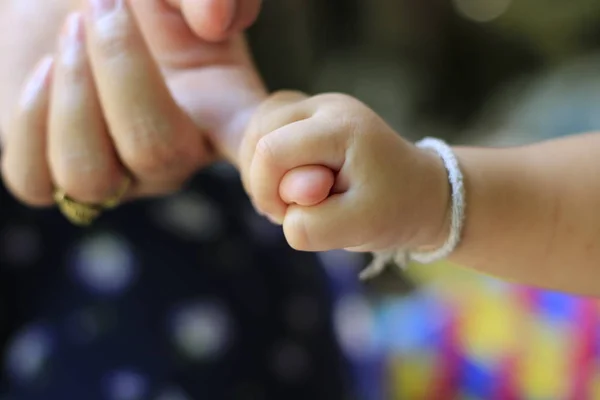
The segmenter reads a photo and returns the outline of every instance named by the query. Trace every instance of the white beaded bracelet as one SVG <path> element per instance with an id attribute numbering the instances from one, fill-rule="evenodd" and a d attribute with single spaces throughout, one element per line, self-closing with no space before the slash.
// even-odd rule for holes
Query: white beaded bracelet
<path id="1" fill-rule="evenodd" d="M 448 179 L 451 189 L 451 222 L 449 235 L 445 243 L 440 247 L 431 251 L 412 251 L 404 249 L 399 249 L 374 253 L 374 258 L 370 265 L 361 272 L 360 279 L 365 280 L 371 279 L 381 274 L 389 263 L 394 262 L 399 268 L 405 268 L 412 259 L 421 264 L 430 264 L 446 258 L 453 252 L 460 242 L 465 212 L 465 192 L 462 173 L 457 159 L 451 147 L 442 140 L 433 138 L 426 138 L 417 142 L 416 146 L 422 149 L 429 149 L 435 152 L 442 160 L 448 175 Z"/>

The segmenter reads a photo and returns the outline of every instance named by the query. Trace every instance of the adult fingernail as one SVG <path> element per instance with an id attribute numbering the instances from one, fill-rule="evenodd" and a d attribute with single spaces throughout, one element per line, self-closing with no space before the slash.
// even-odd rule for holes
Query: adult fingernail
<path id="1" fill-rule="evenodd" d="M 62 32 L 61 39 L 61 52 L 63 61 L 68 63 L 76 60 L 79 56 L 80 50 L 82 46 L 84 38 L 84 33 L 82 17 L 81 13 L 73 13 L 68 17 Z"/>
<path id="2" fill-rule="evenodd" d="M 50 56 L 46 56 L 36 67 L 26 84 L 20 99 L 20 105 L 25 106 L 31 103 L 37 99 L 39 94 L 48 82 L 53 64 L 53 58 Z"/>
<path id="3" fill-rule="evenodd" d="M 65 27 L 63 34 L 70 39 L 78 42 L 82 41 L 83 37 L 83 30 L 82 17 L 80 13 L 76 12 L 69 15 L 66 22 Z"/>
<path id="4" fill-rule="evenodd" d="M 123 0 L 89 0 L 89 4 L 92 15 L 96 19 L 100 18 L 116 9 L 120 4 Z"/>

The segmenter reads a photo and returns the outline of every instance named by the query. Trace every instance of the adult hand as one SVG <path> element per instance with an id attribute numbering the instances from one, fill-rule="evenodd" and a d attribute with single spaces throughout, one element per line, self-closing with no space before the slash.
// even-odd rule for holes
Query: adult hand
<path id="1" fill-rule="evenodd" d="M 225 40 L 238 33 L 242 32 L 253 24 L 259 13 L 261 6 L 262 0 L 165 0 L 171 5 L 181 11 L 189 25 L 196 35 L 204 40 L 217 42 Z"/>
<path id="2" fill-rule="evenodd" d="M 54 22 L 83 1 L 64 1 L 60 5 L 42 0 L 22 0 L 5 4 L 5 27 L 15 31 L 15 37 L 24 37 L 19 47 L 11 47 L 7 38 L 0 46 L 14 54 L 0 72 L 0 82 L 7 89 L 2 92 L 3 169 L 6 183 L 16 196 L 28 204 L 42 206 L 51 204 L 54 187 L 59 187 L 76 200 L 88 203 L 100 203 L 116 192 L 127 175 L 133 177 L 135 183 L 128 196 L 135 197 L 165 194 L 176 190 L 188 177 L 218 156 L 206 138 L 234 162 L 241 137 L 249 117 L 267 94 L 249 56 L 243 37 L 236 32 L 249 24 L 256 14 L 243 11 L 232 26 L 205 23 L 194 19 L 194 9 L 186 1 L 169 5 L 165 0 L 130 0 L 126 4 L 119 0 L 89 1 L 84 18 L 72 16 L 62 32 L 57 54 L 41 62 L 19 97 L 19 85 L 9 83 L 23 80 L 8 74 L 22 70 L 43 52 L 52 52 L 55 40 L 49 40 L 58 29 Z M 208 21 L 218 21 L 220 10 L 215 5 L 227 1 L 200 2 L 198 7 L 206 12 Z M 31 29 L 28 35 L 18 35 L 24 25 Z M 205 33 L 209 36 L 210 42 L 197 36 Z M 182 6 L 182 12 L 172 6 Z"/>

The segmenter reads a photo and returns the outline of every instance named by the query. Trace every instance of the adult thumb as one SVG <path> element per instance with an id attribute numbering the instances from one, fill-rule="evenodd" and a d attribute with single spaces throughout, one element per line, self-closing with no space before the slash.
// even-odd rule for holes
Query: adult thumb
<path id="1" fill-rule="evenodd" d="M 166 0 L 168 4 L 180 10 L 187 22 L 193 32 L 204 40 L 212 42 L 218 42 L 226 40 L 234 35 L 243 31 L 253 24 L 258 17 L 263 0 Z"/>

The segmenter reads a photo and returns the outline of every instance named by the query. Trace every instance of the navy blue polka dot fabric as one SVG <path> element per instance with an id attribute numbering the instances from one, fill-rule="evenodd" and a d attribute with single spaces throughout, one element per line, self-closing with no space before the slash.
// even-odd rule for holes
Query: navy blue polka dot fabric
<path id="1" fill-rule="evenodd" d="M 216 166 L 196 179 L 188 190 L 168 198 L 127 205 L 102 217 L 92 229 L 72 228 L 56 211 L 33 211 L 19 205 L 2 191 L 0 237 L 1 283 L 0 304 L 3 346 L 3 387 L 7 399 L 48 400 L 325 399 L 346 399 L 354 391 L 336 328 L 345 324 L 333 318 L 336 290 L 327 273 L 328 268 L 350 271 L 357 259 L 336 252 L 319 256 L 291 251 L 279 229 L 257 215 L 248 204 L 234 171 L 225 166 Z M 346 331 L 353 332 L 352 324 L 346 323 Z"/>

